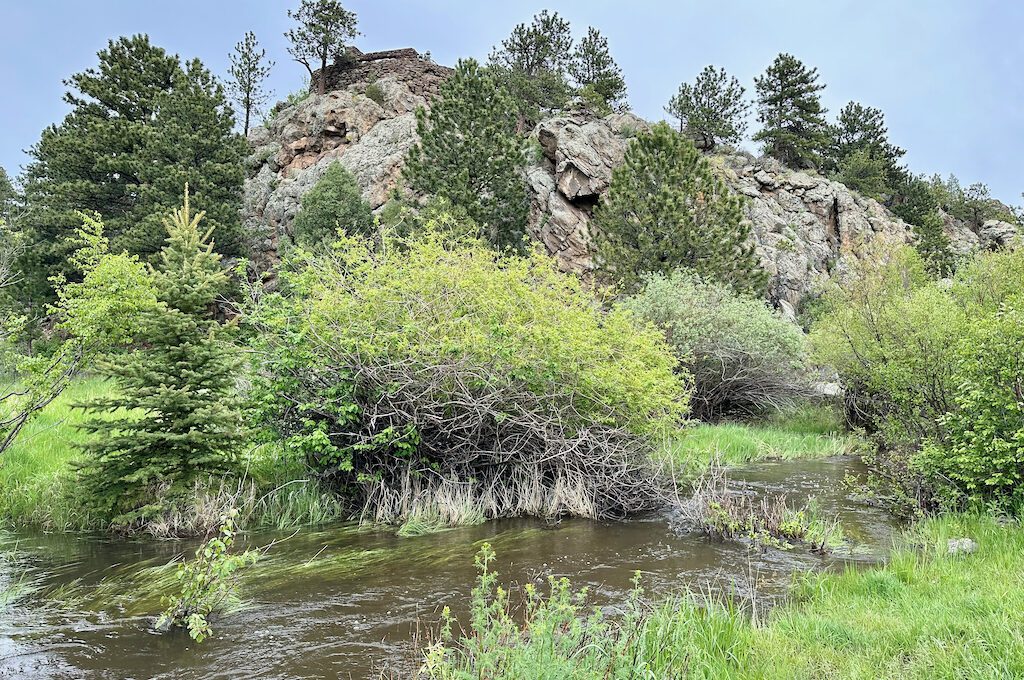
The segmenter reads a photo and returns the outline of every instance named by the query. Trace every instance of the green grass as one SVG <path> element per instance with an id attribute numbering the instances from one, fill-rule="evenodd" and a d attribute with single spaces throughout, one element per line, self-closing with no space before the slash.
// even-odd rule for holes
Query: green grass
<path id="1" fill-rule="evenodd" d="M 818 458 L 854 452 L 860 447 L 855 436 L 844 433 L 838 419 L 832 411 L 823 407 L 806 407 L 760 423 L 736 423 L 698 424 L 685 430 L 667 444 L 664 450 L 667 456 L 690 473 L 700 473 L 717 455 L 726 466 L 740 465 L 762 460 L 780 459 Z"/>
<path id="2" fill-rule="evenodd" d="M 89 528 L 98 525 L 98 518 L 89 516 L 77 501 L 71 465 L 83 455 L 76 447 L 82 436 L 77 427 L 86 417 L 85 413 L 71 405 L 103 395 L 110 388 L 99 379 L 84 379 L 75 382 L 59 397 L 27 424 L 0 460 L 0 521 L 7 525 L 33 525 L 47 530 L 60 531 Z"/>
<path id="3" fill-rule="evenodd" d="M 486 607 L 486 619 L 473 624 L 465 636 L 426 649 L 430 677 L 446 679 L 480 677 L 494 678 L 747 678 L 770 679 L 854 678 L 873 679 L 1015 678 L 1024 676 L 1024 534 L 1019 523 L 1005 524 L 984 515 L 956 515 L 927 520 L 910 531 L 887 565 L 869 569 L 805 575 L 797 584 L 793 600 L 755 622 L 735 604 L 721 604 L 708 599 L 685 597 L 662 603 L 647 614 L 627 605 L 625 618 L 613 623 L 558 593 L 539 611 L 529 611 L 525 625 L 518 627 L 501 613 L 510 609 L 492 583 L 475 602 Z M 980 544 L 976 554 L 947 555 L 947 539 L 968 536 Z"/>
<path id="4" fill-rule="evenodd" d="M 80 531 L 104 529 L 104 519 L 88 513 L 76 492 L 74 464 L 83 455 L 77 447 L 85 435 L 76 427 L 88 417 L 85 412 L 71 406 L 109 393 L 110 383 L 90 377 L 73 382 L 59 397 L 28 423 L 0 461 L 0 526 L 37 528 L 49 531 Z M 244 492 L 239 492 L 237 480 L 223 486 L 239 497 L 244 528 L 289 528 L 337 521 L 347 516 L 341 500 L 312 477 L 305 464 L 290 456 L 278 445 L 264 444 L 246 449 L 241 461 Z M 216 484 L 206 505 L 212 506 L 219 502 Z"/>

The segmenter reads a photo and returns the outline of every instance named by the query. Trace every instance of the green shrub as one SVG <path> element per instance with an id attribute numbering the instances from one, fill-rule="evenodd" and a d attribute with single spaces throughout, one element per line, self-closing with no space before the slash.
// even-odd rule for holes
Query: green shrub
<path id="1" fill-rule="evenodd" d="M 340 228 L 349 234 L 366 235 L 373 233 L 374 219 L 370 205 L 363 200 L 361 190 L 354 176 L 339 163 L 335 161 L 313 187 L 302 197 L 301 208 L 295 218 L 292 229 L 292 236 L 296 246 L 311 248 L 331 243 Z"/>
<path id="2" fill-rule="evenodd" d="M 267 419 L 316 465 L 351 492 L 370 517 L 391 521 L 418 513 L 465 514 L 466 490 L 487 516 L 567 513 L 596 516 L 651 506 L 659 489 L 648 465 L 649 438 L 674 426 L 686 410 L 685 380 L 674 374 L 675 361 L 656 329 L 639 326 L 626 310 L 603 311 L 577 278 L 559 273 L 552 259 L 538 253 L 525 257 L 497 254 L 482 243 L 429 232 L 403 242 L 387 238 L 376 252 L 358 238 L 343 239 L 331 253 L 309 259 L 281 293 L 265 296 L 255 314 Z"/>
<path id="3" fill-rule="evenodd" d="M 623 307 L 661 328 L 684 369 L 693 375 L 692 409 L 695 415 L 707 420 L 730 416 L 753 416 L 768 410 L 783 410 L 810 394 L 809 381 L 806 373 L 807 349 L 802 331 L 766 306 L 763 300 L 735 293 L 725 285 L 706 281 L 686 270 L 678 270 L 670 275 L 657 274 L 650 276 L 641 292 L 621 303 Z"/>
<path id="4" fill-rule="evenodd" d="M 200 643 L 212 635 L 211 618 L 237 602 L 236 571 L 254 563 L 258 560 L 258 551 L 250 550 L 236 554 L 231 553 L 235 537 L 234 512 L 222 517 L 219 534 L 207 540 L 196 550 L 194 561 L 180 564 L 175 575 L 180 585 L 180 592 L 173 596 L 165 596 L 163 600 L 167 608 L 158 621 L 157 627 L 176 626 L 186 628 L 191 638 Z"/>
<path id="5" fill-rule="evenodd" d="M 946 435 L 945 440 L 929 442 L 913 461 L 925 476 L 951 481 L 957 495 L 1009 503 L 1019 506 L 1024 499 L 1024 298 L 1017 297 L 994 314 L 973 323 L 967 335 L 959 345 L 954 367 L 951 411 L 940 420 Z"/>
<path id="6" fill-rule="evenodd" d="M 374 82 L 367 85 L 364 91 L 365 96 L 379 105 L 384 107 L 385 101 L 384 92 L 378 83 Z"/>

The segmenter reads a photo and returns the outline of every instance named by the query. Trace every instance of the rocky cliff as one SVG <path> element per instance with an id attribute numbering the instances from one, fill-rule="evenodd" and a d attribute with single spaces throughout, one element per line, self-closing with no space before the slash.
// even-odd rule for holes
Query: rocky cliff
<path id="1" fill-rule="evenodd" d="M 313 93 L 297 104 L 281 108 L 266 126 L 257 128 L 249 135 L 253 148 L 245 190 L 244 217 L 248 233 L 253 234 L 253 258 L 259 266 L 268 267 L 276 260 L 277 244 L 299 209 L 301 196 L 311 188 L 333 162 L 338 161 L 355 175 L 366 199 L 376 209 L 383 205 L 399 176 L 406 153 L 416 140 L 415 109 L 426 106 L 450 70 L 425 60 L 409 49 L 363 56 L 348 64 L 329 67 L 328 81 L 334 88 L 321 97 Z M 818 283 L 838 274 L 875 242 L 910 243 L 911 228 L 878 203 L 814 173 L 789 170 L 773 160 L 736 153 L 709 157 L 731 188 L 747 198 L 746 209 L 758 255 L 772 278 L 770 298 L 786 312 L 793 313 Z M 585 273 L 591 269 L 590 220 L 595 206 L 608 189 L 613 168 L 620 164 L 631 137 L 649 124 L 629 112 L 600 118 L 582 111 L 544 120 L 533 133 L 540 152 L 525 171 L 532 201 L 530 233 L 556 257 L 562 270 Z M 1018 233 L 1013 225 L 992 220 L 975 229 L 949 218 L 945 226 L 957 253 L 1004 245 Z"/>

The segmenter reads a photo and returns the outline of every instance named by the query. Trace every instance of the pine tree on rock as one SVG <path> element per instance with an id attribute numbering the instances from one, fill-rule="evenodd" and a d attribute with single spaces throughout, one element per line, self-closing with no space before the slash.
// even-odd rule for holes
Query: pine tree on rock
<path id="1" fill-rule="evenodd" d="M 302 0 L 299 7 L 296 11 L 288 10 L 287 15 L 299 24 L 284 34 L 290 43 L 288 51 L 295 61 L 304 65 L 311 79 L 317 66 L 320 74 L 317 84 L 319 94 L 323 95 L 326 90 L 326 67 L 329 61 L 343 59 L 346 54 L 346 43 L 358 36 L 356 14 L 345 9 L 338 0 Z"/>
<path id="2" fill-rule="evenodd" d="M 115 524 L 129 530 L 168 508 L 190 485 L 206 476 L 230 472 L 242 436 L 239 402 L 234 390 L 241 359 L 231 340 L 233 326 L 219 323 L 214 317 L 214 304 L 229 282 L 218 255 L 213 250 L 210 231 L 199 231 L 203 213 L 192 214 L 187 191 L 184 205 L 163 221 L 168 237 L 153 275 L 158 304 L 144 313 L 140 326 L 141 347 L 131 354 L 103 364 L 101 372 L 116 383 L 115 395 L 91 401 L 86 407 L 93 417 L 83 427 L 92 436 L 85 447 L 88 457 L 80 471 L 92 506 Z"/>
<path id="3" fill-rule="evenodd" d="M 701 143 L 702 148 L 711 151 L 721 142 L 736 144 L 742 139 L 747 127 L 746 117 L 750 108 L 750 103 L 744 99 L 745 90 L 735 77 L 728 76 L 725 70 L 708 65 L 697 77 L 693 84 L 683 83 L 666 107 L 666 112 L 680 121 L 680 132 L 685 132 Z"/>
<path id="4" fill-rule="evenodd" d="M 762 76 L 755 79 L 757 93 L 758 120 L 763 128 L 754 135 L 754 140 L 764 142 L 764 152 L 791 167 L 816 167 L 828 142 L 828 130 L 825 118 L 826 109 L 822 105 L 819 93 L 826 86 L 818 82 L 817 68 L 809 69 L 791 54 L 779 54 Z"/>
<path id="5" fill-rule="evenodd" d="M 861 152 L 871 159 L 882 162 L 891 181 L 896 181 L 899 171 L 899 159 L 907 152 L 889 142 L 887 129 L 882 111 L 873 107 L 866 107 L 856 102 L 849 102 L 840 112 L 836 125 L 830 127 L 829 131 L 831 139 L 824 167 L 825 171 L 834 172 L 855 153 Z"/>
<path id="6" fill-rule="evenodd" d="M 593 224 L 597 267 L 606 277 L 617 282 L 625 292 L 636 291 L 646 274 L 656 272 L 667 273 L 681 267 L 689 268 L 706 278 L 728 284 L 738 291 L 762 291 L 767 280 L 750 240 L 750 228 L 744 217 L 742 198 L 731 193 L 690 140 L 664 123 L 658 123 L 647 133 L 640 134 L 631 142 L 622 165 L 614 170 L 609 192 L 596 211 Z"/>
<path id="7" fill-rule="evenodd" d="M 229 56 L 230 65 L 228 71 L 230 78 L 227 85 L 233 100 L 241 109 L 243 120 L 243 136 L 248 136 L 252 117 L 258 114 L 269 98 L 270 93 L 263 89 L 263 84 L 275 62 L 266 59 L 266 51 L 261 48 L 254 33 L 249 30 L 240 42 L 236 44 L 234 51 Z"/>
<path id="8" fill-rule="evenodd" d="M 558 15 L 545 10 L 534 16 L 530 24 L 521 23 L 515 27 L 509 37 L 493 50 L 487 63 L 495 77 L 511 95 L 510 103 L 516 107 L 518 117 L 517 132 L 525 132 L 537 123 L 545 112 L 563 108 L 571 93 L 567 78 L 572 52 L 573 41 L 569 22 Z"/>
<path id="9" fill-rule="evenodd" d="M 569 72 L 585 99 L 596 99 L 597 108 L 609 111 L 622 109 L 625 105 L 626 95 L 626 87 L 621 70 L 610 54 L 607 40 L 597 29 L 590 27 L 587 34 L 578 44 L 568 68 Z"/>
<path id="10" fill-rule="evenodd" d="M 472 59 L 458 62 L 454 75 L 443 84 L 429 112 L 423 109 L 417 111 L 417 130 L 421 141 L 410 152 L 404 175 L 412 189 L 446 199 L 466 212 L 484 231 L 483 235 L 496 247 L 522 249 L 529 209 L 529 198 L 522 172 L 525 162 L 523 149 L 516 133 L 517 110 L 510 97 L 489 72 Z"/>

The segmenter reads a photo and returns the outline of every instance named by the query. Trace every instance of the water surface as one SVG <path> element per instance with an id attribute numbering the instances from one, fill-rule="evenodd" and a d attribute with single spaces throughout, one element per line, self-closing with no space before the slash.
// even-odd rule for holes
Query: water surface
<path id="1" fill-rule="evenodd" d="M 732 479 L 754 494 L 782 493 L 798 505 L 813 495 L 825 514 L 837 515 L 855 546 L 842 554 L 819 556 L 802 549 L 754 551 L 741 542 L 721 542 L 674 530 L 667 516 L 649 516 L 622 522 L 502 520 L 427 536 L 400 539 L 390 530 L 341 525 L 289 534 L 248 535 L 245 541 L 258 546 L 276 541 L 243 581 L 247 607 L 214 624 L 216 637 L 198 646 L 181 633 L 161 634 L 151 630 L 167 571 L 157 568 L 196 545 L 186 541 L 125 541 L 105 537 L 26 534 L 5 537 L 6 548 L 16 541 L 20 564 L 6 566 L 0 578 L 32 580 L 41 593 L 0 611 L 0 676 L 35 678 L 378 678 L 383 671 L 407 678 L 418 663 L 412 640 L 434 625 L 444 604 L 464 614 L 474 577 L 473 556 L 485 540 L 497 551 L 496 567 L 504 583 L 522 584 L 552 575 L 569 577 L 576 586 L 589 586 L 597 604 L 613 609 L 627 594 L 634 570 L 641 569 L 647 593 L 658 597 L 690 589 L 723 593 L 764 604 L 785 595 L 794 572 L 881 560 L 889 549 L 894 525 L 884 513 L 853 500 L 841 484 L 845 474 L 863 475 L 861 464 L 847 457 L 822 460 L 768 462 L 730 474 Z"/>

